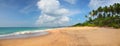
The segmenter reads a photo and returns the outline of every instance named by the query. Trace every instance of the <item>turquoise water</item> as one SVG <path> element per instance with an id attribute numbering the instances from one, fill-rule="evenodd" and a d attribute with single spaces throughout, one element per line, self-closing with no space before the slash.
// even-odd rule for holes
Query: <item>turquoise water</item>
<path id="1" fill-rule="evenodd" d="M 0 39 L 14 38 L 28 37 L 31 36 L 36 36 L 46 34 L 48 33 L 44 30 L 50 29 L 54 29 L 52 28 L 48 28 L 34 27 L 0 27 Z"/>
<path id="2" fill-rule="evenodd" d="M 13 33 L 16 32 L 28 31 L 32 31 L 39 30 L 52 29 L 50 28 L 46 28 L 34 27 L 0 27 L 0 35 Z"/>

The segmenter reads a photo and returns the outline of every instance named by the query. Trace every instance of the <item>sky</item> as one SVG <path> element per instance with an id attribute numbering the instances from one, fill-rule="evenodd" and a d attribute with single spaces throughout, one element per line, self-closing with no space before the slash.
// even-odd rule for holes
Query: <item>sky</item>
<path id="1" fill-rule="evenodd" d="M 115 3 L 120 3 L 120 0 L 0 0 L 0 27 L 49 27 L 64 26 L 68 26 L 73 25 L 77 23 L 82 23 L 86 21 L 87 19 L 86 20 L 85 15 L 89 15 L 89 12 L 94 9 L 96 9 L 100 6 L 102 6 L 102 7 L 111 5 Z"/>

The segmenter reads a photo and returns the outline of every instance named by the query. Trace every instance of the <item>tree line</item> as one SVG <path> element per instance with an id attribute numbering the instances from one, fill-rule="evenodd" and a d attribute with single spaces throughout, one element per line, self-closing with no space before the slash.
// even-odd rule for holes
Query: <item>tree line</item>
<path id="1" fill-rule="evenodd" d="M 108 6 L 103 7 L 99 7 L 95 10 L 92 10 L 89 14 L 89 16 L 85 16 L 88 20 L 83 23 L 79 23 L 74 25 L 75 26 L 96 26 L 105 27 L 109 27 L 120 28 L 120 3 L 115 3 L 115 4 Z"/>

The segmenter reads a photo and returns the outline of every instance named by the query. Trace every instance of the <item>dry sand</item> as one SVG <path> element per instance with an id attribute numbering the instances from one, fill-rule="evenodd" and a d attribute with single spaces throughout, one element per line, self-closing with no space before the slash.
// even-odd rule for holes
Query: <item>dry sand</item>
<path id="1" fill-rule="evenodd" d="M 69 28 L 64 28 L 49 30 L 49 32 L 48 30 L 49 34 L 43 36 L 35 37 L 28 38 L 14 39 L 4 40 L 0 40 L 0 46 L 120 46 L 120 29 L 105 28 L 95 27 L 67 27 Z"/>

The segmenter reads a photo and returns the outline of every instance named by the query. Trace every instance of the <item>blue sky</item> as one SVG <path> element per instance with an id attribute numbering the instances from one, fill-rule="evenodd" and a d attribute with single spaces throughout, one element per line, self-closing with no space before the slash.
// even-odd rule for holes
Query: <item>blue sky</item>
<path id="1" fill-rule="evenodd" d="M 86 19 L 84 16 L 87 15 L 88 15 L 88 14 L 91 10 L 95 9 L 100 6 L 104 6 L 102 7 L 106 6 L 111 5 L 115 3 L 120 3 L 120 0 L 0 0 L 0 27 L 31 27 L 42 26 L 40 27 L 49 26 L 65 26 L 72 25 L 76 23 L 81 23 L 87 20 Z"/>

